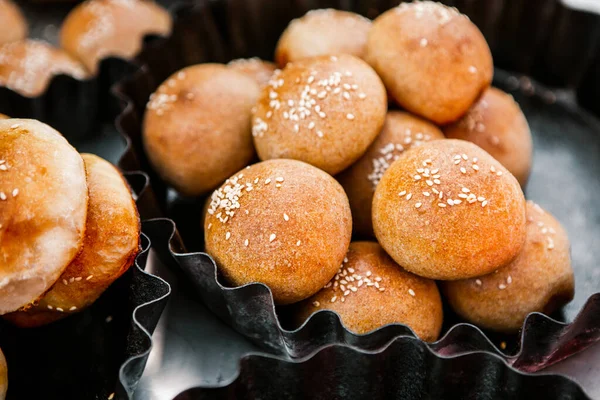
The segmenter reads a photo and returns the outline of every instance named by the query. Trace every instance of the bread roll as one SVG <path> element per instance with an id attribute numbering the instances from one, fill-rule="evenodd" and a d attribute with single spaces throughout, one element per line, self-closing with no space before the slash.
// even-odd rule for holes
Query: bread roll
<path id="1" fill-rule="evenodd" d="M 1 349 L 0 350 L 0 400 L 5 400 L 8 387 L 8 370 L 6 360 L 4 355 Z"/>
<path id="2" fill-rule="evenodd" d="M 513 97 L 496 88 L 488 88 L 482 96 L 459 121 L 444 128 L 446 137 L 471 141 L 486 151 L 495 158 L 515 176 L 521 185 L 525 186 L 529 176 L 531 168 L 533 147 L 531 134 L 527 121 L 518 104 L 514 101 Z"/>
<path id="3" fill-rule="evenodd" d="M 493 64 L 490 50 L 482 34 L 470 20 L 456 10 L 430 1 L 405 3 L 380 15 L 374 22 L 368 36 L 366 59 L 381 77 L 392 98 L 405 109 L 439 124 L 446 124 L 457 120 L 462 116 L 490 84 L 493 76 Z"/>
<path id="4" fill-rule="evenodd" d="M 84 166 L 81 156 L 57 131 L 38 121 L 22 119 L 0 119 L 0 259 L 2 263 L 0 270 L 0 314 L 4 314 L 28 305 L 44 294 L 55 282 L 79 252 L 83 243 L 87 210 L 88 194 Z"/>
<path id="5" fill-rule="evenodd" d="M 389 111 L 386 116 L 385 125 L 380 133 L 364 155 L 350 167 L 336 177 L 342 185 L 348 196 L 353 216 L 353 234 L 365 237 L 374 237 L 371 214 L 373 196 L 376 186 L 385 172 L 394 161 L 403 155 L 405 151 L 424 142 L 444 138 L 442 132 L 434 125 L 408 113 L 399 111 Z"/>
<path id="6" fill-rule="evenodd" d="M 313 313 L 322 309 L 329 309 L 339 314 L 345 327 L 358 334 L 365 334 L 388 324 L 397 323 L 407 324 L 424 341 L 435 341 L 438 337 L 442 326 L 443 316 L 442 303 L 438 289 L 434 281 L 414 275 L 404 270 L 393 261 L 376 242 L 352 242 L 345 259 L 334 278 L 326 286 L 313 296 L 299 304 L 296 317 L 299 324 L 303 323 Z"/>
<path id="7" fill-rule="evenodd" d="M 245 74 L 249 77 L 255 80 L 258 85 L 262 87 L 266 85 L 277 68 L 273 63 L 256 58 L 250 58 L 248 59 L 236 59 L 231 61 L 226 65 L 230 68 L 234 70 Z"/>
<path id="8" fill-rule="evenodd" d="M 413 148 L 392 164 L 383 176 L 374 193 L 372 216 L 375 234 L 380 244 L 397 263 L 407 270 L 420 276 L 442 280 L 456 280 L 484 275 L 506 265 L 516 257 L 523 247 L 526 233 L 524 195 L 518 182 L 501 164 L 483 150 L 470 142 L 452 139 L 427 142 Z"/>
<path id="9" fill-rule="evenodd" d="M 223 276 L 232 284 L 237 286 L 255 282 L 261 282 L 270 287 L 276 304 L 289 304 L 305 299 L 319 290 L 334 276 L 346 254 L 351 238 L 351 213 L 347 198 L 341 186 L 330 176 L 322 171 L 303 162 L 282 159 L 262 162 L 251 166 L 234 175 L 212 194 L 212 201 L 204 222 L 204 229 L 206 250 L 215 260 Z"/>
<path id="10" fill-rule="evenodd" d="M 14 41 L 25 39 L 28 33 L 28 27 L 27 22 L 16 4 L 10 0 L 0 0 L 0 44 L 2 44 Z"/>
<path id="11" fill-rule="evenodd" d="M 200 64 L 178 71 L 165 81 L 150 98 L 144 118 L 143 133 L 143 142 L 148 158 L 157 172 L 180 193 L 189 196 L 199 196 L 217 187 L 231 175 L 248 164 L 254 157 L 255 153 L 251 135 L 251 110 L 259 94 L 259 87 L 254 80 L 243 74 L 220 64 Z"/>
<path id="12" fill-rule="evenodd" d="M 35 327 L 55 321 L 87 308 L 118 278 L 132 265 L 139 250 L 140 223 L 137 209 L 128 185 L 118 170 L 108 162 L 92 154 L 83 154 L 89 191 L 89 198 L 85 237 L 82 250 L 69 265 L 49 291 L 33 306 L 25 310 L 5 315 L 6 319 L 21 327 Z"/>
<path id="13" fill-rule="evenodd" d="M 332 9 L 318 9 L 310 11 L 302 17 L 292 20 L 279 39 L 275 53 L 275 60 L 280 67 L 284 67 L 287 63 L 310 57 L 326 55 L 349 54 L 361 58 L 363 57 L 366 49 L 367 35 L 371 26 L 371 21 L 355 13 Z"/>
<path id="14" fill-rule="evenodd" d="M 323 56 L 303 60 L 288 64 L 281 72 L 273 76 L 269 85 L 263 88 L 254 113 L 252 132 L 259 159 L 290 158 L 306 162 L 333 175 L 345 169 L 362 156 L 382 128 L 387 108 L 385 89 L 376 73 L 363 61 L 351 55 Z"/>
<path id="15" fill-rule="evenodd" d="M 61 45 L 67 52 L 81 60 L 88 70 L 95 74 L 98 69 L 98 64 L 103 58 L 112 57 L 119 57 L 125 59 L 133 58 L 141 49 L 143 37 L 150 34 L 161 35 L 169 35 L 171 28 L 171 18 L 168 12 L 152 1 L 134 0 L 87 0 L 74 8 L 68 15 L 64 21 L 60 32 L 60 39 Z"/>
<path id="16" fill-rule="evenodd" d="M 43 41 L 29 39 L 0 45 L 0 86 L 4 86 L 24 96 L 33 97 L 41 95 L 46 89 L 52 78 L 56 75 L 62 74 L 71 76 L 76 79 L 84 79 L 89 75 L 83 66 L 65 52 Z"/>
<path id="17" fill-rule="evenodd" d="M 551 215 L 533 202 L 527 202 L 527 239 L 522 251 L 516 259 L 507 266 L 490 274 L 476 278 L 451 282 L 445 282 L 443 286 L 445 294 L 451 306 L 459 315 L 483 328 L 504 332 L 515 332 L 519 330 L 528 314 L 534 312 L 550 313 L 572 300 L 574 293 L 574 274 L 571 267 L 570 246 L 567 234 L 558 221 Z"/>

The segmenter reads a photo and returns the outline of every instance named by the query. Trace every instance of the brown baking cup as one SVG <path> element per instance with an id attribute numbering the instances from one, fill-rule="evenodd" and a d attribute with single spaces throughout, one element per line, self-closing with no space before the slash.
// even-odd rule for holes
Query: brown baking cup
<path id="1" fill-rule="evenodd" d="M 505 336 L 482 331 L 472 325 L 463 323 L 449 310 L 445 310 L 445 334 L 437 343 L 424 345 L 439 356 L 454 356 L 477 350 L 500 358 L 520 371 L 538 371 L 600 340 L 600 277 L 596 271 L 600 252 L 593 244 L 593 238 L 600 234 L 600 212 L 595 204 L 600 192 L 596 171 L 600 169 L 600 122 L 592 114 L 594 103 L 586 102 L 587 95 L 597 98 L 600 94 L 598 70 L 589 71 L 600 57 L 591 51 L 595 43 L 583 38 L 584 26 L 591 37 L 598 37 L 599 16 L 570 9 L 558 1 L 493 0 L 482 2 L 470 1 L 450 2 L 469 15 L 480 27 L 489 41 L 497 63 L 495 85 L 513 94 L 525 112 L 534 135 L 534 169 L 526 194 L 554 214 L 566 227 L 573 244 L 573 262 L 576 278 L 575 300 L 551 318 L 535 312 L 527 318 L 519 335 Z M 331 7 L 358 12 L 371 18 L 399 3 L 390 1 L 262 0 L 232 0 L 228 1 L 201 1 L 176 7 L 172 36 L 154 42 L 143 50 L 137 58 L 145 64 L 135 74 L 116 85 L 114 91 L 125 106 L 116 123 L 120 132 L 129 138 L 134 151 L 120 163 L 123 168 L 141 168 L 149 174 L 161 208 L 177 225 L 178 235 L 171 220 L 149 221 L 148 232 L 161 258 L 175 267 L 183 269 L 208 307 L 223 320 L 266 350 L 286 360 L 301 360 L 324 346 L 345 345 L 356 351 L 378 351 L 395 337 L 415 337 L 410 328 L 399 324 L 386 326 L 366 335 L 354 335 L 343 326 L 335 313 L 324 311 L 317 312 L 299 329 L 290 329 L 284 307 L 275 307 L 270 291 L 265 285 L 254 283 L 234 288 L 226 286 L 210 256 L 202 252 L 186 253 L 184 249 L 202 251 L 201 209 L 203 200 L 179 197 L 151 168 L 142 150 L 141 133 L 145 107 L 151 93 L 172 73 L 186 66 L 206 62 L 226 62 L 235 58 L 256 56 L 271 60 L 278 37 L 291 19 L 302 15 L 310 9 Z M 574 55 L 571 69 L 561 68 L 562 54 Z M 508 343 L 507 354 L 495 347 L 501 340 Z M 578 43 L 564 42 L 567 37 L 582 37 Z M 545 85 L 529 78 L 529 74 L 541 79 Z M 516 50 L 505 47 L 516 40 Z M 582 103 L 569 94 L 578 93 Z M 557 39 L 554 26 L 562 33 Z M 518 72 L 508 74 L 502 67 Z"/>
<path id="2" fill-rule="evenodd" d="M 106 399 L 114 392 L 116 400 L 131 398 L 145 366 L 152 344 L 151 335 L 166 304 L 170 291 L 169 283 L 144 271 L 151 244 L 147 236 L 142 232 L 140 243 L 140 252 L 131 268 L 121 277 L 88 309 L 43 327 L 23 329 L 14 326 L 4 320 L 0 321 L 0 346 L 7 359 L 9 375 L 8 399 Z M 143 208 L 148 195 L 148 177 L 142 173 L 129 173 L 125 176 L 135 195 L 138 207 Z"/>

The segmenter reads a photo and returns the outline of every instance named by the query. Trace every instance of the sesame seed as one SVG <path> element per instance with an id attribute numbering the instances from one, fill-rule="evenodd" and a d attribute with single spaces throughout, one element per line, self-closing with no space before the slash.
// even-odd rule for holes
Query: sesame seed
<path id="1" fill-rule="evenodd" d="M 438 179 L 434 179 L 433 181 L 434 183 L 439 185 L 440 183 L 441 185 L 441 181 Z"/>
<path id="2" fill-rule="evenodd" d="M 0 192 L 0 199 L 2 200 L 6 200 L 7 198 L 4 192 Z"/>
<path id="3" fill-rule="evenodd" d="M 212 227 L 212 223 L 209 223 L 207 228 L 210 229 Z"/>
<path id="4" fill-rule="evenodd" d="M 412 193 L 410 193 L 406 195 L 406 200 L 410 200 L 412 197 Z"/>
<path id="5" fill-rule="evenodd" d="M 283 217 L 285 221 L 289 221 L 289 216 L 285 213 L 284 212 Z"/>
<path id="6" fill-rule="evenodd" d="M 415 206 L 415 208 L 420 208 L 422 204 L 423 203 L 418 202 L 420 203 L 416 203 Z"/>
<path id="7" fill-rule="evenodd" d="M 311 304 L 313 304 L 313 306 L 318 307 L 320 306 L 320 302 L 319 301 L 315 301 Z"/>
<path id="8" fill-rule="evenodd" d="M 7 161 L 3 159 L 0 160 L 0 165 L 5 163 Z"/>
<path id="9" fill-rule="evenodd" d="M 51 310 L 53 309 L 53 306 L 51 305 L 47 305 L 47 308 Z"/>
<path id="10" fill-rule="evenodd" d="M 409 289 L 408 292 L 410 295 L 414 297 L 416 295 L 413 289 Z"/>
<path id="11" fill-rule="evenodd" d="M 511 284 L 512 282 L 512 277 L 510 275 L 506 278 L 508 279 L 506 280 L 508 284 Z"/>
<path id="12" fill-rule="evenodd" d="M 110 315 L 106 317 L 105 321 L 106 323 L 110 323 L 113 319 L 114 318 Z"/>
<path id="13" fill-rule="evenodd" d="M 468 71 L 472 74 L 478 73 L 477 72 L 477 68 L 474 66 L 469 66 Z"/>
<path id="14" fill-rule="evenodd" d="M 414 180 L 416 180 L 417 181 L 421 179 L 421 176 L 417 174 L 417 175 L 414 176 Z"/>
<path id="15" fill-rule="evenodd" d="M 90 275 L 86 277 L 86 281 L 88 281 L 93 278 L 93 275 Z"/>
<path id="16" fill-rule="evenodd" d="M 69 311 L 73 311 L 77 309 L 77 307 L 75 306 L 71 306 L 73 307 L 70 307 Z"/>
<path id="17" fill-rule="evenodd" d="M 298 240 L 296 244 L 298 246 L 302 245 L 301 244 L 301 240 Z"/>
<path id="18" fill-rule="evenodd" d="M 458 194 L 458 197 L 463 199 L 467 199 L 469 197 L 465 194 L 463 193 L 459 193 L 461 194 Z"/>
<path id="19" fill-rule="evenodd" d="M 332 303 L 333 303 L 337 300 L 337 296 L 333 296 L 330 301 Z"/>
<path id="20" fill-rule="evenodd" d="M 466 174 L 467 170 L 466 172 L 466 169 L 463 167 L 460 168 L 461 173 Z"/>
<path id="21" fill-rule="evenodd" d="M 460 164 L 461 160 L 462 159 L 457 159 L 459 160 L 455 160 L 454 163 L 456 165 Z"/>
<path id="22" fill-rule="evenodd" d="M 478 198 L 477 196 L 477 201 L 482 202 L 486 199 L 484 198 L 486 197 L 480 196 Z"/>
<path id="23" fill-rule="evenodd" d="M 468 156 L 466 154 L 462 154 L 462 158 L 466 161 L 468 160 Z"/>
<path id="24" fill-rule="evenodd" d="M 271 242 L 275 240 L 276 236 L 276 234 L 272 233 L 269 238 L 269 242 Z"/>
<path id="25" fill-rule="evenodd" d="M 366 94 L 365 93 L 361 93 L 358 95 L 359 99 L 364 99 L 366 98 Z"/>
<path id="26" fill-rule="evenodd" d="M 68 281 L 65 279 L 62 280 L 62 281 L 64 285 L 68 285 Z"/>
<path id="27" fill-rule="evenodd" d="M 485 207 L 488 203 L 488 201 L 486 200 L 482 202 L 481 205 L 483 207 Z"/>
<path id="28" fill-rule="evenodd" d="M 497 171 L 497 176 L 502 176 L 503 174 L 503 172 L 501 171 Z"/>
<path id="29" fill-rule="evenodd" d="M 423 195 L 427 197 L 431 196 L 430 195 L 430 193 L 425 191 L 424 193 L 423 191 Z"/>
<path id="30" fill-rule="evenodd" d="M 13 124 L 11 127 L 11 129 L 16 129 L 20 127 L 20 124 Z"/>
<path id="31" fill-rule="evenodd" d="M 472 168 L 477 171 L 479 170 L 479 166 L 475 164 L 474 165 L 473 163 Z"/>
<path id="32" fill-rule="evenodd" d="M 344 92 L 343 95 L 344 98 L 348 100 L 350 99 L 350 96 L 348 92 Z"/>
<path id="33" fill-rule="evenodd" d="M 496 170 L 494 166 L 493 165 L 490 167 L 490 171 L 493 173 L 497 171 Z"/>
<path id="34" fill-rule="evenodd" d="M 498 288 L 501 290 L 504 290 L 506 287 L 506 285 L 504 284 L 499 284 Z"/>
<path id="35" fill-rule="evenodd" d="M 426 38 L 422 38 L 420 41 L 420 46 L 422 47 L 426 47 L 428 43 L 428 40 Z"/>
<path id="36" fill-rule="evenodd" d="M 75 281 L 79 282 L 80 281 L 82 280 L 82 277 L 78 277 L 74 279 L 76 280 Z"/>
<path id="37" fill-rule="evenodd" d="M 458 154 L 454 156 L 455 161 L 456 160 L 460 160 L 461 159 L 461 155 L 458 155 Z"/>
<path id="38" fill-rule="evenodd" d="M 477 163 L 478 162 L 478 158 L 476 157 L 473 158 L 473 163 Z"/>
<path id="39" fill-rule="evenodd" d="M 249 240 L 247 239 L 245 239 L 244 244 L 247 248 L 249 244 Z"/>
<path id="40" fill-rule="evenodd" d="M 323 132 L 321 131 L 317 131 L 317 136 L 321 138 L 324 136 Z"/>
<path id="41" fill-rule="evenodd" d="M 426 184 L 429 186 L 433 186 L 434 183 L 430 180 L 426 180 Z"/>
<path id="42" fill-rule="evenodd" d="M 231 234 L 230 232 L 226 232 L 226 237 L 225 235 L 226 240 L 229 240 L 230 236 L 231 238 Z"/>
<path id="43" fill-rule="evenodd" d="M 453 200 L 455 205 L 461 204 L 462 202 L 462 200 L 455 199 Z"/>
<path id="44" fill-rule="evenodd" d="M 446 207 L 446 204 L 442 203 L 438 203 L 438 206 L 444 208 Z"/>
<path id="45" fill-rule="evenodd" d="M 447 201 L 448 205 L 452 206 L 454 205 L 454 201 L 452 199 L 448 199 Z"/>
<path id="46" fill-rule="evenodd" d="M 373 274 L 372 273 L 371 271 L 367 271 L 366 274 L 367 277 L 369 277 Z"/>
<path id="47" fill-rule="evenodd" d="M 276 182 L 283 182 L 284 180 L 284 178 L 282 177 L 277 177 L 276 180 Z"/>
<path id="48" fill-rule="evenodd" d="M 313 129 L 315 127 L 315 123 L 311 121 L 308 126 L 308 129 Z"/>
<path id="49" fill-rule="evenodd" d="M 470 191 L 468 188 L 464 187 L 461 189 L 463 193 L 469 193 Z"/>
<path id="50" fill-rule="evenodd" d="M 20 190 L 16 188 L 16 190 L 15 188 L 12 192 L 12 197 L 16 197 L 18 195 L 19 191 Z"/>
<path id="51" fill-rule="evenodd" d="M 6 171 L 8 168 L 6 164 L 0 164 L 0 170 Z"/>
<path id="52" fill-rule="evenodd" d="M 480 279 L 476 279 L 475 282 L 478 286 L 481 286 L 482 285 L 482 281 Z"/>
<path id="53" fill-rule="evenodd" d="M 349 113 L 346 116 L 347 119 L 350 120 L 354 120 L 355 116 L 353 114 Z"/>
<path id="54" fill-rule="evenodd" d="M 442 199 L 444 194 L 443 191 L 440 191 L 439 194 L 439 199 Z"/>
<path id="55" fill-rule="evenodd" d="M 64 310 L 62 308 L 58 307 L 55 309 L 60 312 L 63 312 Z"/>
<path id="56" fill-rule="evenodd" d="M 111 393 L 108 398 L 108 400 L 112 400 L 114 398 L 115 394 L 116 393 Z"/>

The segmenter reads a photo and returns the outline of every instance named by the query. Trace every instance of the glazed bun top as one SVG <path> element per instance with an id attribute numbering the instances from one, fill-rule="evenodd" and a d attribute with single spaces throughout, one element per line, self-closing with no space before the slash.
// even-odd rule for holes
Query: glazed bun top
<path id="1" fill-rule="evenodd" d="M 291 21 L 279 40 L 275 54 L 275 59 L 278 65 L 282 67 L 288 63 L 304 58 L 324 55 L 341 54 L 348 54 L 363 58 L 366 49 L 367 35 L 371 26 L 371 21 L 355 13 L 331 9 L 319 9 L 310 11 L 302 17 Z"/>
<path id="2" fill-rule="evenodd" d="M 2 44 L 23 39 L 27 37 L 28 31 L 27 23 L 19 8 L 10 0 L 0 0 L 0 44 Z"/>
<path id="3" fill-rule="evenodd" d="M 246 75 L 255 80 L 258 85 L 262 87 L 268 83 L 276 68 L 275 64 L 255 57 L 254 58 L 244 59 L 236 59 L 231 61 L 226 65 L 230 68 Z"/>
<path id="4" fill-rule="evenodd" d="M 505 265 L 516 257 L 524 244 L 526 232 L 524 195 L 518 182 L 502 165 L 480 148 L 469 142 L 451 139 L 427 142 L 409 150 L 391 166 L 383 176 L 376 189 L 373 202 L 373 225 L 376 237 L 382 246 L 399 265 L 415 274 L 433 279 L 452 280 L 478 276 L 491 272 Z"/>
<path id="5" fill-rule="evenodd" d="M 171 18 L 168 12 L 152 1 L 136 0 L 88 0 L 74 8 L 68 15 L 63 23 L 60 34 L 61 46 L 72 55 L 80 59 L 92 73 L 97 73 L 98 63 L 102 58 L 113 56 L 128 59 L 137 54 L 141 48 L 144 35 L 150 34 L 167 35 L 171 29 Z"/>
<path id="6" fill-rule="evenodd" d="M 87 210 L 88 195 L 84 165 L 81 156 L 57 131 L 38 121 L 21 119 L 0 120 L 0 259 L 0 314 L 17 310 L 35 300 L 51 287 L 80 250 L 84 235 Z"/>
<path id="7" fill-rule="evenodd" d="M 366 59 L 380 75 L 393 99 L 405 109 L 441 125 L 452 122 L 461 117 L 491 83 L 493 72 L 493 63 L 490 50 L 483 35 L 471 21 L 455 9 L 429 1 L 405 3 L 382 14 L 375 20 L 368 36 Z"/>
<path id="8" fill-rule="evenodd" d="M 36 40 L 25 40 L 13 42 L 0 46 L 0 85 L 8 88 L 25 96 L 32 97 L 40 95 L 46 88 L 54 75 L 65 74 L 77 79 L 83 79 L 89 76 L 83 65 L 63 51 L 45 42 Z"/>

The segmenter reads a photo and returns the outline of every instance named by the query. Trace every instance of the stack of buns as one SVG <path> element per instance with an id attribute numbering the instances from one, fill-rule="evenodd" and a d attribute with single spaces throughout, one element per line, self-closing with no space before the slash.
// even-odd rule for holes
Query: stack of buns
<path id="1" fill-rule="evenodd" d="M 81 80 L 97 74 L 100 60 L 109 57 L 118 57 L 130 60 L 141 50 L 143 36 L 148 34 L 167 35 L 171 29 L 171 18 L 168 12 L 150 0 L 87 0 L 76 6 L 68 15 L 63 23 L 60 33 L 60 49 L 44 41 L 27 39 L 28 29 L 27 22 L 18 8 L 11 0 L 0 0 L 0 85 L 8 88 L 26 97 L 35 97 L 41 95 L 46 89 L 53 76 L 63 74 Z"/>
<path id="2" fill-rule="evenodd" d="M 118 170 L 105 160 L 90 154 L 80 155 L 57 131 L 39 121 L 22 119 L 0 119 L 0 258 L 2 262 L 0 269 L 0 315 L 20 327 L 33 327 L 47 324 L 83 310 L 90 305 L 120 276 L 132 265 L 139 250 L 140 223 L 137 209 L 128 185 Z"/>
<path id="3" fill-rule="evenodd" d="M 298 325 L 320 309 L 336 311 L 347 328 L 362 334 L 391 323 L 405 323 L 426 341 L 437 340 L 442 326 L 442 294 L 460 316 L 485 328 L 508 332 L 518 330 L 527 314 L 534 311 L 550 312 L 572 299 L 574 287 L 567 234 L 550 214 L 526 200 L 522 189 L 531 170 L 532 142 L 527 120 L 510 95 L 490 87 L 494 63 L 488 45 L 478 28 L 457 10 L 429 1 L 402 4 L 371 21 L 355 14 L 333 10 L 316 10 L 290 23 L 278 42 L 274 57 L 279 69 L 259 59 L 237 60 L 227 65 L 211 64 L 195 65 L 174 73 L 149 99 L 144 119 L 143 140 L 148 159 L 160 176 L 183 196 L 198 197 L 209 194 L 202 223 L 207 251 L 214 259 L 224 280 L 235 286 L 261 281 L 270 288 L 276 304 L 293 304 Z"/>

